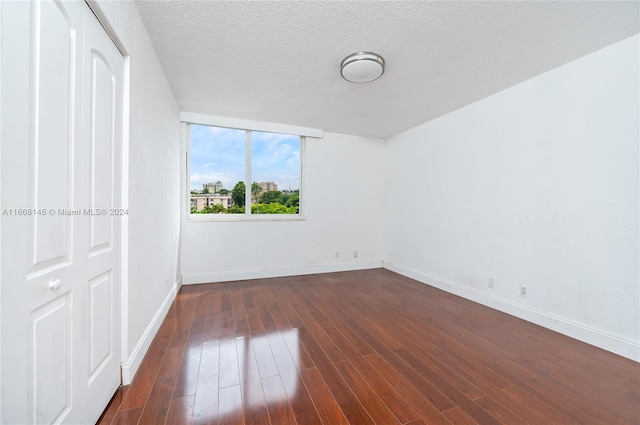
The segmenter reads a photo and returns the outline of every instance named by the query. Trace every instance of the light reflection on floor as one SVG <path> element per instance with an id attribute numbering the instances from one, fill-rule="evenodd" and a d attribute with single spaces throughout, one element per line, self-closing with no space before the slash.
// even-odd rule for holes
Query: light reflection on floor
<path id="1" fill-rule="evenodd" d="M 298 328 L 289 330 L 272 332 L 257 336 L 246 336 L 224 339 L 205 343 L 206 349 L 201 345 L 188 346 L 183 358 L 184 376 L 186 380 L 203 378 L 202 371 L 209 370 L 215 373 L 215 366 L 207 362 L 217 362 L 217 377 L 212 373 L 207 374 L 207 380 L 218 380 L 218 419 L 241 414 L 242 410 L 248 411 L 278 404 L 295 398 L 300 380 L 297 367 L 300 361 L 300 346 Z M 197 381 L 196 398 L 201 394 L 197 392 L 205 387 L 214 387 L 213 382 L 204 383 Z M 218 348 L 218 355 L 211 355 L 212 344 L 216 344 Z M 183 384 L 194 386 L 195 382 Z M 215 398 L 215 394 L 210 394 L 211 398 Z"/>

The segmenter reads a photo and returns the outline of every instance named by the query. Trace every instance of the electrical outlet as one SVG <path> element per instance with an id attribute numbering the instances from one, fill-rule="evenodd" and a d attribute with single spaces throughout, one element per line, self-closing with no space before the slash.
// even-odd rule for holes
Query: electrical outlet
<path id="1" fill-rule="evenodd" d="M 495 283 L 494 278 L 489 278 L 488 281 L 488 287 L 491 289 L 495 289 Z"/>
<path id="2" fill-rule="evenodd" d="M 520 296 L 525 297 L 527 297 L 527 287 L 525 286 L 521 286 L 520 289 Z"/>
<path id="3" fill-rule="evenodd" d="M 359 251 L 355 250 L 353 252 L 353 258 L 357 258 L 358 256 L 358 252 Z"/>

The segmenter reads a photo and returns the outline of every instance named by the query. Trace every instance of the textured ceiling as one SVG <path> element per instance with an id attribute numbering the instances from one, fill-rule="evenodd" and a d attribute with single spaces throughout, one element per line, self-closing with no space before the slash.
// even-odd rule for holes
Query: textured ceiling
<path id="1" fill-rule="evenodd" d="M 640 24 L 640 2 L 428 2 L 392 1 L 344 2 L 308 2 L 304 1 L 256 2 L 136 1 L 137 5 L 180 107 L 183 111 L 319 128 L 333 132 L 385 138 L 459 108 L 639 32 Z M 366 84 L 352 84 L 341 79 L 338 66 L 345 56 L 363 49 L 382 54 L 387 64 L 385 73 L 379 80 Z"/>

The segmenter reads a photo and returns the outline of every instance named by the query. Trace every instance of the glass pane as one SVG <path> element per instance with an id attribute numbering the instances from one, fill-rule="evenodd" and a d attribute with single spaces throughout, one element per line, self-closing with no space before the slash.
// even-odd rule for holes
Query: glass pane
<path id="1" fill-rule="evenodd" d="M 244 182 L 245 174 L 246 131 L 201 125 L 191 124 L 190 169 L 190 213 L 195 214 L 245 214 L 245 186 Z"/>
<path id="2" fill-rule="evenodd" d="M 254 131 L 252 135 L 252 168 L 251 172 L 252 178 L 251 192 L 252 196 L 252 214 L 299 214 L 300 189 L 301 185 L 300 149 L 301 145 L 300 136 L 296 136 Z"/>

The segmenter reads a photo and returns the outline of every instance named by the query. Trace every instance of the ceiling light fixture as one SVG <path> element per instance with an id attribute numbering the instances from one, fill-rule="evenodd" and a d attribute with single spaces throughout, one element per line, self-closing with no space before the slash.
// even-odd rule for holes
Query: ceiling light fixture
<path id="1" fill-rule="evenodd" d="M 365 83 L 373 81 L 379 78 L 383 75 L 385 67 L 385 62 L 383 57 L 373 52 L 357 52 L 346 57 L 341 64 L 341 76 L 347 81 L 355 83 Z"/>

